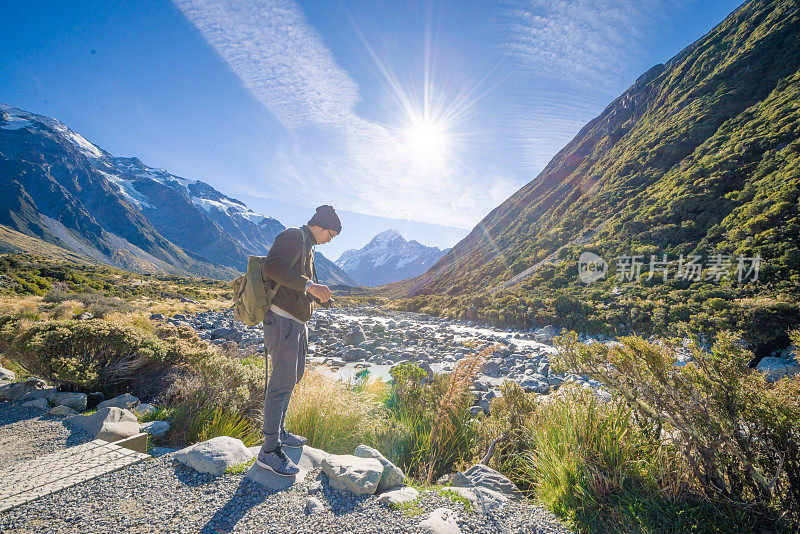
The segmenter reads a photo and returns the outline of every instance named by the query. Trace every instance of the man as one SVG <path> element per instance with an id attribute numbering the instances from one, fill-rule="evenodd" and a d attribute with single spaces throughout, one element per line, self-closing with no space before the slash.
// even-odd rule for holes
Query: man
<path id="1" fill-rule="evenodd" d="M 324 205 L 317 208 L 314 216 L 303 227 L 286 229 L 277 236 L 262 267 L 262 277 L 274 289 L 276 284 L 280 285 L 271 302 L 271 306 L 263 321 L 265 350 L 272 362 L 272 370 L 266 388 L 263 429 L 265 440 L 257 459 L 257 464 L 281 475 L 294 476 L 300 469 L 282 450 L 281 446 L 302 447 L 307 440 L 286 430 L 285 418 L 293 389 L 304 373 L 306 355 L 308 346 L 306 322 L 312 317 L 314 299 L 326 304 L 331 298 L 329 287 L 314 282 L 313 251 L 312 246 L 327 243 L 341 231 L 341 223 L 332 206 Z"/>

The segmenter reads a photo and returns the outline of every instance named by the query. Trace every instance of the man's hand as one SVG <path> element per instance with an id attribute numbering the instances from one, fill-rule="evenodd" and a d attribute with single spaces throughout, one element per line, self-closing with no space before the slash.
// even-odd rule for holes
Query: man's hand
<path id="1" fill-rule="evenodd" d="M 329 288 L 325 285 L 312 283 L 308 289 L 308 293 L 318 298 L 322 303 L 326 302 L 332 298 L 332 294 Z"/>

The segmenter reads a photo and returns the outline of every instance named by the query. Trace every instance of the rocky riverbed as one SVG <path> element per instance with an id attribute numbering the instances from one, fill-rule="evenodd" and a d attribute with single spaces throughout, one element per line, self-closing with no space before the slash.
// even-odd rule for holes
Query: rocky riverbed
<path id="1" fill-rule="evenodd" d="M 577 375 L 551 373 L 550 357 L 556 350 L 550 342 L 561 330 L 553 326 L 525 331 L 502 330 L 461 321 L 451 321 L 426 315 L 406 312 L 388 312 L 372 308 L 337 308 L 328 310 L 317 310 L 309 324 L 309 361 L 331 376 L 348 380 L 364 369 L 370 370 L 370 377 L 388 379 L 391 366 L 412 362 L 431 373 L 451 371 L 459 359 L 490 346 L 496 347 L 491 358 L 487 361 L 475 383 L 475 410 L 487 410 L 491 400 L 500 395 L 499 386 L 505 380 L 515 380 L 527 391 L 546 394 L 558 388 L 566 381 L 578 382 L 595 390 L 602 396 L 607 395 L 599 383 Z M 165 320 L 178 324 L 188 324 L 198 331 L 200 337 L 244 356 L 263 352 L 262 327 L 248 327 L 234 320 L 231 310 L 205 312 L 189 316 L 179 315 Z M 580 335 L 586 342 L 609 342 L 609 339 Z"/>

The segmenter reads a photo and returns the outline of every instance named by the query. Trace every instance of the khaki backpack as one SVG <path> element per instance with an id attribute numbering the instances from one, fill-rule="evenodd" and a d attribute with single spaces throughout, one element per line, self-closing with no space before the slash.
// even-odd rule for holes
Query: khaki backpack
<path id="1" fill-rule="evenodd" d="M 234 313 L 235 319 L 244 323 L 249 326 L 254 326 L 262 322 L 280 285 L 276 283 L 274 288 L 270 290 L 268 281 L 262 278 L 262 265 L 266 260 L 266 256 L 249 256 L 246 274 L 235 279 L 232 283 L 234 298 Z M 307 238 L 303 230 L 299 229 L 302 234 L 303 246 L 290 263 L 291 270 L 305 254 L 307 249 Z"/>

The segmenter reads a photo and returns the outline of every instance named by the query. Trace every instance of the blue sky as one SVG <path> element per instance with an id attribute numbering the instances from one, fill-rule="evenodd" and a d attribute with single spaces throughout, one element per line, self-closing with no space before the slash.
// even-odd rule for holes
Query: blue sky
<path id="1" fill-rule="evenodd" d="M 652 65 L 665 61 L 706 32 L 739 5 L 738 1 L 638 0 L 398 2 L 386 1 L 191 0 L 131 2 L 42 2 L 33 0 L 6 4 L 0 24 L 0 102 L 55 117 L 114 155 L 139 157 L 146 163 L 188 178 L 198 178 L 291 226 L 304 223 L 318 204 L 331 203 L 343 214 L 343 234 L 320 251 L 335 259 L 346 248 L 363 246 L 374 234 L 391 227 L 430 246 L 451 247 L 489 211 L 530 180 L 578 130 Z"/>

